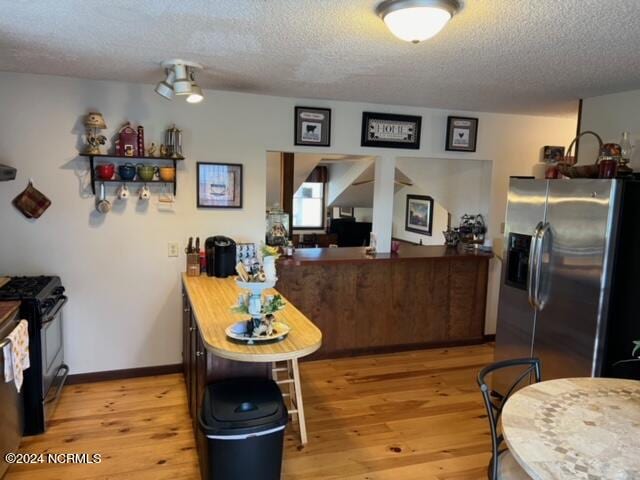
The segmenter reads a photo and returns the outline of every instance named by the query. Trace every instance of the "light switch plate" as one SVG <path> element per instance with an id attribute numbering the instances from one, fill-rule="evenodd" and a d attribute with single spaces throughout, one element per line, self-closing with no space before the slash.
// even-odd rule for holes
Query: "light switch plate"
<path id="1" fill-rule="evenodd" d="M 168 245 L 168 257 L 178 257 L 179 255 L 179 243 L 177 242 L 169 242 Z"/>

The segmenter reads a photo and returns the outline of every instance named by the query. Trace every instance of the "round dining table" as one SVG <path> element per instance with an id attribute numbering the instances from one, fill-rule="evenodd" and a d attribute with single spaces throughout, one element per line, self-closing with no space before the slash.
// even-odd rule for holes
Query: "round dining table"
<path id="1" fill-rule="evenodd" d="M 535 480 L 567 479 L 604 480 L 625 480 L 640 479 L 640 381 L 603 378 L 572 378 L 547 381 L 527 386 L 511 396 L 504 407 L 501 420 L 505 440 L 513 456 L 529 476 Z"/>

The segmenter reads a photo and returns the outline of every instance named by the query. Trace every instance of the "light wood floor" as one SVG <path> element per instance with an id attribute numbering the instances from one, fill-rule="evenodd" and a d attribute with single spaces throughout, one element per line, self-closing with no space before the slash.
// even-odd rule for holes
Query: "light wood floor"
<path id="1" fill-rule="evenodd" d="M 285 480 L 318 479 L 383 480 L 476 480 L 485 478 L 490 446 L 487 421 L 475 380 L 476 371 L 493 360 L 493 347 L 483 345 L 301 363 L 301 371 L 310 443 L 303 449 L 297 447 L 296 432 L 290 428 L 286 436 L 284 475 Z M 36 453 L 101 453 L 102 463 L 95 465 L 13 465 L 5 480 L 42 479 L 134 479 L 139 480 L 200 479 L 182 375 L 161 376 L 70 386 L 64 392 L 46 435 L 24 439 L 21 451 Z"/>

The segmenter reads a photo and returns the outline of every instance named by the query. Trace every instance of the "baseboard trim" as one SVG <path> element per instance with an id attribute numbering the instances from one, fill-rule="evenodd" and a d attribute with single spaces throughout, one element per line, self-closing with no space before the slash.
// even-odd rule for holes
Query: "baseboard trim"
<path id="1" fill-rule="evenodd" d="M 85 373 L 79 374 L 72 374 L 67 377 L 66 384 L 72 384 L 91 383 L 112 380 L 117 380 L 131 378 L 171 374 L 183 372 L 183 364 L 173 364 L 171 365 L 165 365 L 125 369 Z"/>
<path id="2" fill-rule="evenodd" d="M 328 354 L 321 351 L 299 360 L 303 361 L 307 360 L 311 361 L 315 360 L 336 359 L 357 356 L 398 353 L 415 350 L 435 349 L 479 345 L 484 344 L 490 341 L 486 339 L 486 335 L 481 337 L 472 338 L 461 340 L 442 341 L 423 343 L 396 345 L 360 348 L 354 349 L 347 349 L 330 353 Z"/>
<path id="3" fill-rule="evenodd" d="M 484 338 L 485 342 L 495 342 L 496 336 L 495 334 L 491 334 L 489 335 L 484 335 Z"/>

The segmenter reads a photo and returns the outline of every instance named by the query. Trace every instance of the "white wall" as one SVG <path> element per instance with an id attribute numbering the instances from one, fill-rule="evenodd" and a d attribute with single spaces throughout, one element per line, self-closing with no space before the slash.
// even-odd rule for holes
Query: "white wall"
<path id="1" fill-rule="evenodd" d="M 629 131 L 631 140 L 636 146 L 630 166 L 636 171 L 640 171 L 640 90 L 625 92 L 584 99 L 582 111 L 581 131 L 591 130 L 599 134 L 605 142 L 612 142 L 619 143 L 623 131 Z M 580 140 L 579 163 L 593 163 L 597 157 L 597 142 L 592 136 L 586 135 Z"/>
<path id="2" fill-rule="evenodd" d="M 266 204 L 267 208 L 271 208 L 274 204 L 279 203 L 281 208 L 281 183 L 282 179 L 281 172 L 281 152 L 267 152 L 266 161 Z"/>
<path id="3" fill-rule="evenodd" d="M 411 155 L 432 158 L 452 158 L 443 148 L 448 111 L 431 109 L 275 97 L 207 90 L 205 101 L 199 105 L 165 101 L 153 92 L 153 86 L 0 72 L 0 162 L 18 167 L 18 181 L 0 183 L 0 274 L 60 274 L 71 298 L 65 310 L 65 337 L 66 359 L 74 373 L 179 363 L 181 350 L 180 299 L 180 272 L 184 270 L 184 256 L 167 258 L 167 241 L 185 243 L 188 236 L 226 234 L 238 240 L 259 242 L 264 237 L 264 216 L 266 200 L 266 151 L 302 151 L 318 153 L 320 149 L 293 147 L 293 111 L 296 104 L 332 107 L 332 146 L 322 152 L 362 154 L 391 158 L 406 155 L 406 151 L 360 147 L 360 129 L 363 110 L 422 115 L 422 148 Z M 159 212 L 154 202 L 146 206 L 131 198 L 106 216 L 95 213 L 93 196 L 88 193 L 87 161 L 77 156 L 83 114 L 94 109 L 105 114 L 108 137 L 126 120 L 145 125 L 146 140 L 160 142 L 163 130 L 174 122 L 183 129 L 186 160 L 179 165 L 177 201 L 173 212 Z M 480 117 L 478 153 L 458 154 L 457 158 L 494 160 L 491 210 L 497 219 L 503 216 L 508 175 L 528 173 L 538 158 L 541 144 L 565 144 L 575 129 L 574 120 L 465 112 Z M 196 161 L 243 163 L 244 167 L 244 201 L 242 210 L 196 209 Z M 39 221 L 27 220 L 10 205 L 11 199 L 24 188 L 29 177 L 54 203 Z"/>
<path id="4" fill-rule="evenodd" d="M 329 181 L 327 185 L 327 205 L 350 206 L 354 206 L 351 203 L 347 204 L 337 202 L 340 196 L 352 186 L 352 183 L 372 167 L 375 159 L 372 158 L 346 162 L 334 163 L 329 166 Z M 372 196 L 367 200 L 372 206 Z M 371 178 L 374 178 L 372 173 Z"/>

